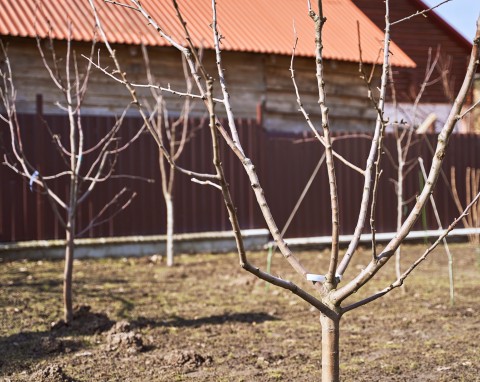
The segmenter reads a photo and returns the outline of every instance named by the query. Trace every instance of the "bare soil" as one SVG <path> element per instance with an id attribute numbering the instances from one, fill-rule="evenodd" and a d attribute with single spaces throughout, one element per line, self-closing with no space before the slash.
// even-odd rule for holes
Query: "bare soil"
<path id="1" fill-rule="evenodd" d="M 0 381 L 44 381 L 48 382 L 115 381 L 320 381 L 320 328 L 318 312 L 292 294 L 264 283 L 241 270 L 235 254 L 178 256 L 174 267 L 168 269 L 159 257 L 141 258 L 76 260 L 74 267 L 74 298 L 77 306 L 74 323 L 67 327 L 58 320 L 62 317 L 61 291 L 63 262 L 59 261 L 15 261 L 2 263 L 0 277 Z M 478 250 L 465 244 L 452 245 L 455 261 L 455 305 L 450 305 L 446 254 L 439 248 L 407 282 L 405 291 L 395 290 L 385 297 L 345 315 L 341 324 L 341 372 L 343 381 L 480 381 L 480 256 Z M 329 252 L 299 252 L 301 259 L 313 273 L 325 273 Z M 389 265 L 374 283 L 368 285 L 350 301 L 356 300 L 390 284 L 394 279 L 393 265 Z M 299 279 L 279 255 L 274 255 L 272 273 L 312 289 Z M 367 263 L 371 255 L 367 250 L 360 250 L 346 276 L 348 280 Z M 404 247 L 404 268 L 423 252 L 424 245 Z M 254 253 L 249 256 L 257 266 L 266 269 L 266 253 Z"/>

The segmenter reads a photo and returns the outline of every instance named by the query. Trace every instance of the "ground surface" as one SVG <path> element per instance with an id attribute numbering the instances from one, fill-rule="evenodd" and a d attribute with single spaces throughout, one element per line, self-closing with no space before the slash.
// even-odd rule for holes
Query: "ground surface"
<path id="1" fill-rule="evenodd" d="M 320 379 L 320 330 L 318 313 L 293 295 L 257 280 L 240 269 L 234 254 L 216 255 L 178 256 L 176 267 L 168 268 L 157 258 L 86 260 L 75 261 L 74 278 L 75 302 L 81 306 L 71 327 L 50 324 L 62 317 L 61 297 L 62 261 L 8 262 L 0 263 L 0 381 L 312 381 Z M 407 294 L 397 290 L 382 299 L 348 314 L 342 319 L 341 356 L 342 381 L 480 381 L 480 272 L 478 252 L 466 245 L 454 245 L 456 293 L 455 307 L 450 307 L 447 265 L 444 252 L 439 249 L 407 283 Z M 305 252 L 298 255 L 314 273 L 323 273 L 327 266 L 327 252 Z M 355 299 L 386 286 L 393 280 L 393 270 L 389 266 L 375 284 L 358 294 Z M 273 259 L 273 273 L 302 284 L 280 257 Z M 345 277 L 351 277 L 368 262 L 370 254 L 362 249 Z M 421 253 L 423 246 L 408 246 L 405 251 L 405 265 Z M 250 255 L 258 266 L 265 268 L 266 254 L 258 253 Z"/>

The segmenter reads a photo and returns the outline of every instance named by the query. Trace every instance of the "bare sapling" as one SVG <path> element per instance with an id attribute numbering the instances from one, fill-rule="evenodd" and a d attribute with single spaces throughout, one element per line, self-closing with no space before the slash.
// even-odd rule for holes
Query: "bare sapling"
<path id="1" fill-rule="evenodd" d="M 451 167 L 450 172 L 450 178 L 454 201 L 457 209 L 461 210 L 465 209 L 462 206 L 470 203 L 480 191 L 480 170 L 471 167 L 467 167 L 464 182 L 465 180 L 465 194 L 464 198 L 465 202 L 462 203 L 458 192 L 455 167 Z M 469 242 L 476 247 L 480 246 L 480 203 L 477 203 L 472 206 L 471 211 L 462 221 L 464 227 L 469 229 L 472 231 L 468 236 Z"/>
<path id="2" fill-rule="evenodd" d="M 455 302 L 454 285 L 453 256 L 448 245 L 447 239 L 443 237 L 442 241 L 448 260 L 449 285 L 450 287 L 450 305 L 453 306 Z M 430 202 L 433 209 L 436 221 L 438 225 L 438 230 L 443 230 L 443 228 L 439 213 L 433 195 L 430 195 Z M 427 176 L 424 164 L 423 159 L 419 157 L 418 160 L 422 174 L 423 179 L 426 180 L 426 176 Z M 470 211 L 475 207 L 473 205 Z"/>
<path id="3" fill-rule="evenodd" d="M 422 158 L 408 158 L 411 148 L 420 141 L 435 122 L 438 116 L 431 112 L 423 121 L 419 119 L 420 110 L 419 106 L 423 96 L 428 87 L 441 82 L 445 95 L 452 102 L 454 98 L 452 80 L 448 76 L 451 66 L 451 56 L 446 59 L 440 54 L 440 47 L 437 47 L 435 56 L 432 56 L 432 48 L 428 48 L 428 53 L 424 78 L 413 102 L 411 109 L 408 114 L 402 113 L 402 119 L 399 118 L 399 112 L 393 70 L 389 71 L 391 96 L 393 107 L 393 120 L 391 124 L 395 138 L 396 159 L 388 150 L 384 150 L 396 171 L 396 179 L 391 179 L 394 184 L 397 201 L 396 228 L 400 230 L 407 205 L 417 196 L 411 196 L 405 195 L 404 185 L 406 178 L 419 164 L 423 180 L 426 181 L 426 175 Z M 442 239 L 444 248 L 448 258 L 448 263 L 450 291 L 450 302 L 453 307 L 454 299 L 453 258 L 446 239 Z M 397 278 L 401 277 L 401 253 L 402 245 L 397 248 L 395 255 L 395 269 Z M 433 196 L 431 196 L 430 200 L 439 229 L 443 229 Z M 435 72 L 439 73 L 436 78 L 432 78 Z M 401 288 L 405 294 L 405 283 Z M 428 144 L 432 152 L 433 148 Z"/>
<path id="4" fill-rule="evenodd" d="M 243 148 L 238 133 L 224 71 L 221 48 L 221 35 L 216 9 L 216 1 L 212 0 L 212 19 L 210 24 L 216 64 L 216 81 L 199 62 L 197 51 L 193 44 L 187 24 L 176 0 L 172 1 L 184 34 L 185 46 L 167 33 L 159 20 L 155 20 L 139 0 L 130 0 L 128 4 L 104 1 L 124 8 L 125 12 L 135 12 L 142 15 L 149 27 L 153 28 L 170 44 L 183 54 L 198 90 L 188 95 L 193 99 L 202 99 L 209 114 L 214 173 L 210 174 L 201 174 L 203 183 L 220 189 L 236 240 L 240 266 L 257 277 L 281 288 L 288 290 L 317 309 L 320 313 L 322 361 L 322 381 L 340 381 L 340 322 L 344 314 L 378 299 L 400 286 L 418 265 L 422 263 L 439 243 L 467 213 L 472 204 L 480 195 L 476 196 L 461 214 L 428 249 L 394 281 L 382 290 L 366 298 L 352 301 L 354 295 L 374 277 L 387 263 L 412 229 L 433 190 L 439 175 L 450 137 L 457 122 L 464 116 L 461 112 L 473 79 L 479 57 L 480 33 L 480 20 L 477 25 L 477 32 L 464 82 L 452 106 L 450 114 L 439 135 L 436 148 L 424 187 L 418 196 L 414 206 L 404 219 L 395 236 L 380 250 L 375 239 L 376 228 L 375 223 L 377 197 L 379 193 L 379 179 L 382 171 L 383 137 L 388 122 L 383 114 L 390 69 L 390 29 L 403 20 L 391 22 L 389 16 L 389 1 L 387 0 L 385 18 L 386 22 L 383 52 L 382 75 L 379 96 L 375 104 L 377 117 L 369 153 L 364 167 L 360 168 L 349 163 L 335 152 L 330 134 L 331 129 L 324 67 L 322 31 L 326 21 L 321 0 L 313 7 L 309 2 L 307 11 L 312 20 L 312 30 L 315 34 L 315 56 L 319 103 L 322 118 L 320 126 L 315 126 L 302 104 L 299 90 L 296 85 L 293 64 L 291 69 L 300 111 L 305 117 L 306 123 L 324 147 L 330 194 L 330 204 L 332 229 L 329 265 L 323 272 L 312 273 L 289 248 L 272 214 L 254 164 Z M 285 259 L 304 280 L 309 281 L 312 290 L 308 291 L 297 284 L 264 271 L 249 261 L 240 230 L 236 208 L 231 197 L 229 183 L 220 158 L 218 147 L 220 139 L 226 143 L 241 163 L 248 177 L 262 215 L 276 245 Z M 336 173 L 339 169 L 359 172 L 364 178 L 361 204 L 353 237 L 345 254 L 341 258 L 339 248 L 339 210 L 341 206 L 337 190 Z M 168 161 L 175 167 L 175 161 L 163 145 L 140 103 L 135 92 L 135 84 L 129 81 L 107 39 L 95 7 L 102 4 L 94 0 L 89 0 L 95 15 L 98 28 L 114 64 L 113 71 L 95 64 L 112 78 L 124 84 L 144 121 Z M 368 222 L 372 237 L 370 261 L 366 267 L 348 279 L 345 275 L 350 263 L 356 252 L 361 235 Z M 221 96 L 218 100 L 212 95 L 216 82 L 220 85 Z M 229 120 L 223 124 L 218 117 L 217 111 L 227 114 Z M 335 166 L 341 163 L 349 166 Z"/>
<path id="5" fill-rule="evenodd" d="M 91 217 L 85 226 L 79 226 L 77 214 L 80 206 L 90 197 L 96 186 L 120 175 L 114 175 L 115 163 L 120 152 L 126 149 L 139 135 L 141 131 L 125 142 L 120 139 L 119 132 L 128 107 L 105 134 L 90 147 L 85 144 L 86 136 L 93 133 L 89 127 L 83 125 L 82 116 L 82 106 L 86 96 L 92 68 L 90 63 L 84 64 L 84 60 L 79 61 L 70 39 L 66 43 L 66 57 L 60 57 L 51 37 L 47 42 L 52 56 L 47 57 L 43 41 L 37 36 L 37 47 L 44 65 L 51 78 L 53 86 L 64 99 L 56 104 L 68 118 L 67 137 L 62 137 L 60 133 L 55 133 L 44 120 L 43 125 L 51 136 L 52 149 L 58 152 L 62 169 L 50 174 L 47 169 L 38 166 L 42 159 L 25 150 L 25 144 L 29 139 L 24 126 L 20 125 L 17 115 L 16 100 L 16 89 L 14 83 L 14 69 L 9 59 L 6 45 L 0 42 L 5 66 L 0 71 L 1 81 L 0 96 L 5 112 L 0 117 L 8 126 L 11 153 L 5 155 L 3 164 L 30 183 L 30 189 L 45 195 L 59 224 L 65 232 L 65 259 L 63 289 L 64 321 L 68 324 L 73 321 L 73 294 L 72 287 L 75 246 L 75 238 L 80 237 L 100 225 L 110 221 L 130 204 L 136 193 L 124 187 L 109 199 L 98 212 Z M 94 38 L 90 51 L 91 58 L 96 46 Z M 70 37 L 72 31 L 70 23 L 69 27 Z"/>
<path id="6" fill-rule="evenodd" d="M 431 78 L 439 60 L 441 50 L 437 49 L 436 55 L 432 59 L 432 49 L 429 48 L 425 76 L 412 106 L 410 121 L 399 121 L 397 113 L 394 117 L 394 120 L 392 124 L 395 137 L 396 149 L 396 160 L 393 161 L 397 176 L 394 182 L 397 199 L 396 228 L 398 231 L 402 226 L 405 207 L 409 201 L 404 194 L 404 189 L 405 179 L 412 170 L 417 166 L 417 162 L 415 158 L 409 160 L 408 156 L 411 148 L 418 140 L 415 132 L 421 133 L 418 119 L 419 105 L 423 95 L 427 87 L 437 82 L 440 78 L 433 80 Z M 397 249 L 395 255 L 395 268 L 397 278 L 401 276 L 401 244 Z M 397 108 L 396 94 L 393 75 L 391 68 L 389 72 L 390 78 L 390 86 L 395 112 Z"/>
<path id="7" fill-rule="evenodd" d="M 157 81 L 152 72 L 147 47 L 143 45 L 142 50 L 148 82 L 147 86 L 150 90 L 152 102 L 147 99 L 144 102 L 150 115 L 150 119 L 152 126 L 155 130 L 158 137 L 162 142 L 173 161 L 177 161 L 180 157 L 187 143 L 195 129 L 189 129 L 189 116 L 193 101 L 190 97 L 185 97 L 182 108 L 178 116 L 169 114 L 168 100 L 158 86 L 155 86 Z M 174 262 L 174 196 L 175 174 L 175 167 L 168 163 L 165 157 L 159 149 L 159 167 L 161 178 L 161 186 L 166 208 L 166 262 L 167 266 L 173 266 Z M 185 92 L 188 94 L 192 92 L 193 84 L 185 59 L 183 57 L 182 64 L 186 86 Z"/>

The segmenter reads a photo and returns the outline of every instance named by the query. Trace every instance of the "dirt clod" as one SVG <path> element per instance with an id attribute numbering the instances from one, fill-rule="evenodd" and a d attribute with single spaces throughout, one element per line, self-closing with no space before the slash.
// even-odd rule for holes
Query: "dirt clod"
<path id="1" fill-rule="evenodd" d="M 212 363 L 213 361 L 212 357 L 208 356 L 205 357 L 199 354 L 192 350 L 175 350 L 164 356 L 164 361 L 168 366 L 175 367 L 181 367 L 194 368 L 199 367 L 205 364 L 208 365 Z"/>
<path id="2" fill-rule="evenodd" d="M 33 382 L 74 382 L 74 380 L 66 375 L 59 364 L 53 364 L 45 367 L 35 372 L 31 375 L 29 380 Z"/>
<path id="3" fill-rule="evenodd" d="M 115 324 L 106 334 L 107 341 L 106 348 L 107 351 L 120 351 L 132 354 L 140 352 L 144 350 L 143 340 L 141 334 L 134 332 L 131 328 L 131 324 L 127 321 L 120 321 Z"/>

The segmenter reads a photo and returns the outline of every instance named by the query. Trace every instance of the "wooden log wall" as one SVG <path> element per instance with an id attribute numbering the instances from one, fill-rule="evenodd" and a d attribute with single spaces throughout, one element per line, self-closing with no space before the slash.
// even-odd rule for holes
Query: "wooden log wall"
<path id="1" fill-rule="evenodd" d="M 299 112 L 289 69 L 291 57 L 285 56 L 226 51 L 224 57 L 225 75 L 231 96 L 231 101 L 235 115 L 239 118 L 256 119 L 260 106 L 264 125 L 269 131 L 298 132 L 309 130 Z M 371 131 L 376 115 L 375 111 L 367 97 L 367 91 L 358 73 L 358 64 L 338 61 L 328 61 L 326 67 L 327 91 L 331 113 L 332 124 L 337 130 L 354 131 Z M 14 82 L 18 91 L 17 108 L 20 113 L 35 113 L 35 98 L 37 94 L 43 94 L 45 114 L 60 113 L 56 103 L 64 103 L 63 95 L 55 88 L 39 56 L 35 41 L 31 39 L 10 38 L 8 52 L 14 71 Z M 119 115 L 131 100 L 124 87 L 94 68 L 82 110 L 83 115 Z M 151 67 L 156 84 L 185 92 L 186 86 L 181 56 L 175 49 L 166 47 L 149 48 Z M 296 57 L 295 62 L 296 77 L 305 107 L 315 121 L 319 119 L 317 81 L 315 75 L 314 58 Z M 136 46 L 117 46 L 116 50 L 120 61 L 131 82 L 146 84 L 145 66 L 140 47 Z M 170 115 L 178 115 L 185 99 L 165 93 L 164 95 Z M 214 77 L 218 78 L 213 51 L 204 51 L 204 60 L 208 73 Z M 90 45 L 77 43 L 73 45 L 81 67 L 87 63 L 81 54 L 88 55 Z M 191 115 L 201 117 L 206 113 L 202 101 L 195 101 Z M 138 89 L 143 104 L 153 104 L 149 89 Z M 101 65 L 113 68 L 104 48 L 99 45 Z M 56 57 L 65 57 L 65 42 L 55 41 Z M 47 56 L 51 53 L 50 42 L 44 41 L 42 46 Z M 217 80 L 215 87 L 216 95 L 220 95 L 220 87 Z M 59 62 L 59 70 L 63 70 L 63 60 Z M 136 115 L 132 108 L 131 115 Z"/>

